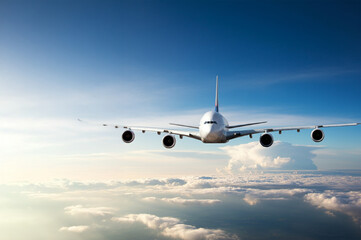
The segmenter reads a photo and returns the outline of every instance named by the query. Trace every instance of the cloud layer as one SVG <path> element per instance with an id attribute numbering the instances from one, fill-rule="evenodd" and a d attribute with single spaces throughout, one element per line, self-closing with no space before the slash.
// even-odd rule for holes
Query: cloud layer
<path id="1" fill-rule="evenodd" d="M 230 236 L 226 234 L 223 230 L 217 229 L 196 228 L 196 227 L 191 225 L 183 224 L 179 219 L 170 217 L 159 217 L 155 215 L 147 214 L 130 214 L 123 217 L 113 218 L 113 220 L 121 223 L 128 222 L 132 223 L 135 222 L 139 222 L 145 224 L 149 228 L 160 231 L 161 234 L 165 236 L 177 239 L 192 240 L 199 240 L 203 239 L 205 240 L 228 239 L 239 239 L 235 236 Z"/>
<path id="2" fill-rule="evenodd" d="M 50 239 L 63 240 L 71 238 L 92 240 L 99 239 L 178 239 L 190 240 L 197 239 L 231 239 L 264 238 L 276 230 L 291 239 L 293 235 L 286 223 L 291 221 L 296 226 L 300 224 L 308 228 L 318 224 L 326 226 L 338 226 L 338 228 L 328 228 L 327 234 L 349 234 L 351 228 L 355 232 L 360 231 L 361 207 L 361 172 L 281 171 L 249 171 L 238 175 L 171 178 L 150 178 L 103 182 L 87 182 L 64 180 L 41 183 L 27 183 L 7 185 L 0 185 L 0 201 L 5 204 L 0 205 L 0 213 L 13 219 L 21 212 L 21 219 L 28 218 L 33 223 L 40 223 L 43 236 L 46 230 Z M 10 230 L 14 228 L 11 222 L 0 222 L 4 227 L 4 236 L 22 235 Z M 42 238 L 33 230 L 34 226 L 21 222 L 22 228 L 29 229 L 29 236 L 34 239 Z M 302 238 L 315 238 L 310 232 L 299 233 Z M 261 231 L 254 228 L 254 223 L 263 222 Z M 18 194 L 15 199 L 10 199 L 14 194 Z M 351 235 L 343 235 L 346 239 Z M 303 218 L 309 219 L 306 223 Z"/>
<path id="3" fill-rule="evenodd" d="M 217 199 L 187 199 L 179 197 L 169 198 L 163 198 L 149 197 L 145 197 L 147 198 L 143 198 L 143 200 L 148 201 L 160 201 L 173 204 L 192 205 L 209 205 L 214 204 L 222 202 L 221 201 Z"/>

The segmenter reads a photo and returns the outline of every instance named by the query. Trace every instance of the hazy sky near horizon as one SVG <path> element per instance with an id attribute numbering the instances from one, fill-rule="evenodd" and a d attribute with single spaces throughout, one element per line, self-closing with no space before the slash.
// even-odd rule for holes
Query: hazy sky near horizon
<path id="1" fill-rule="evenodd" d="M 167 152 L 161 144 L 161 137 L 151 133 L 137 135 L 132 145 L 121 142 L 121 131 L 80 123 L 75 120 L 81 118 L 95 122 L 168 127 L 169 121 L 196 125 L 204 112 L 213 109 L 216 73 L 220 75 L 220 110 L 231 123 L 239 123 L 268 120 L 267 126 L 282 126 L 352 122 L 360 122 L 361 116 L 361 44 L 361 18 L 359 1 L 104 1 L 55 1 L 0 1 L 0 151 L 1 181 L 44 180 L 64 177 L 68 178 L 105 180 L 131 177 L 215 174 L 246 169 L 360 169 L 361 127 L 325 129 L 326 139 L 320 144 L 313 143 L 309 137 L 310 131 L 284 133 L 275 137 L 279 142 L 269 149 L 262 149 L 250 138 L 241 138 L 224 145 L 207 145 L 191 139 L 178 140 L 175 148 Z M 297 160 L 305 157 L 304 162 Z"/>

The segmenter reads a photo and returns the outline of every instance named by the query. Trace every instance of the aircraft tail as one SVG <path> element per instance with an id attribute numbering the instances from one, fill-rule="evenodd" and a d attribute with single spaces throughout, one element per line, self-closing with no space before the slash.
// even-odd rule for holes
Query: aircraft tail
<path id="1" fill-rule="evenodd" d="M 215 105 L 215 112 L 219 112 L 218 97 L 218 74 L 216 77 L 216 90 Z"/>

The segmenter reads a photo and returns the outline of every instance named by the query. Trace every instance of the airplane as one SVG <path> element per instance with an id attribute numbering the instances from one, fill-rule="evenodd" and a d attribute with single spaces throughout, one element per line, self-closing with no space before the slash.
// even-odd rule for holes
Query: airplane
<path id="1" fill-rule="evenodd" d="M 313 129 L 311 133 L 311 139 L 315 142 L 320 142 L 324 139 L 325 135 L 323 131 L 319 128 L 353 126 L 360 125 L 361 123 L 332 124 L 326 125 L 302 126 L 291 127 L 271 128 L 240 130 L 233 130 L 231 129 L 266 123 L 266 121 L 249 123 L 234 125 L 229 125 L 225 117 L 219 112 L 218 95 L 218 77 L 217 75 L 216 83 L 215 110 L 207 112 L 203 115 L 198 126 L 194 126 L 175 123 L 170 123 L 170 125 L 186 128 L 196 129 L 199 131 L 183 131 L 167 129 L 162 129 L 150 127 L 138 127 L 123 125 L 101 124 L 104 126 L 111 126 L 115 128 L 121 128 L 126 129 L 122 135 L 122 140 L 126 143 L 134 142 L 135 136 L 134 130 L 142 131 L 144 134 L 146 131 L 157 132 L 159 136 L 162 133 L 168 133 L 163 138 L 162 142 L 164 147 L 169 149 L 174 147 L 176 143 L 175 135 L 179 135 L 180 139 L 187 137 L 202 141 L 204 143 L 226 143 L 230 140 L 245 136 L 252 138 L 254 134 L 261 134 L 259 141 L 263 147 L 271 147 L 274 141 L 273 136 L 269 133 L 273 132 L 277 132 L 280 134 L 284 131 L 295 130 L 299 133 L 301 129 Z"/>

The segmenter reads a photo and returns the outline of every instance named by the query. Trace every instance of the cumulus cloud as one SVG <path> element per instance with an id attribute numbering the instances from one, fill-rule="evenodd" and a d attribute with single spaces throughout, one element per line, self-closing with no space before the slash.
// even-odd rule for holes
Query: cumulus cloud
<path id="1" fill-rule="evenodd" d="M 261 200 L 286 200 L 286 199 L 295 195 L 304 194 L 311 191 L 312 190 L 306 189 L 301 189 L 297 188 L 295 189 L 269 189 L 265 190 L 261 189 L 247 189 L 245 192 L 243 200 L 250 205 L 254 205 L 258 203 Z"/>
<path id="2" fill-rule="evenodd" d="M 143 200 L 148 201 L 161 201 L 173 204 L 190 205 L 209 205 L 214 204 L 222 202 L 221 201 L 217 199 L 187 199 L 179 197 L 169 198 L 163 198 L 149 197 L 145 197 L 147 198 L 143 198 Z"/>
<path id="3" fill-rule="evenodd" d="M 297 146 L 285 142 L 275 141 L 271 148 L 265 148 L 260 145 L 259 142 L 252 142 L 235 146 L 228 146 L 220 148 L 225 151 L 230 157 L 227 167 L 224 169 L 228 172 L 234 172 L 237 170 L 265 170 L 269 169 L 290 170 L 315 170 L 316 167 L 312 160 L 316 156 L 312 152 L 316 148 L 305 146 Z"/>
<path id="4" fill-rule="evenodd" d="M 81 233 L 88 230 L 89 228 L 89 226 L 84 225 L 80 225 L 78 226 L 62 227 L 59 229 L 59 231 L 64 232 L 68 232 Z"/>
<path id="5" fill-rule="evenodd" d="M 109 215 L 114 213 L 115 209 L 107 207 L 84 207 L 81 205 L 72 205 L 74 206 L 69 206 L 64 208 L 65 212 L 66 213 L 70 215 L 88 214 L 89 215 L 102 216 Z"/>
<path id="6" fill-rule="evenodd" d="M 203 239 L 207 240 L 226 239 L 238 239 L 238 237 L 226 234 L 223 230 L 217 229 L 196 228 L 196 227 L 191 225 L 183 224 L 179 219 L 171 217 L 159 217 L 155 215 L 147 214 L 130 214 L 123 217 L 113 218 L 113 221 L 124 223 L 125 222 L 131 222 L 129 223 L 139 222 L 145 224 L 149 228 L 160 231 L 161 234 L 167 237 L 182 239 L 187 240 L 199 240 Z"/>
<path id="7" fill-rule="evenodd" d="M 328 190 L 322 193 L 310 193 L 304 196 L 306 201 L 319 208 L 326 209 L 326 213 L 332 216 L 334 211 L 344 213 L 352 217 L 354 221 L 358 223 L 361 228 L 361 192 L 354 191 L 346 192 L 339 192 Z"/>

